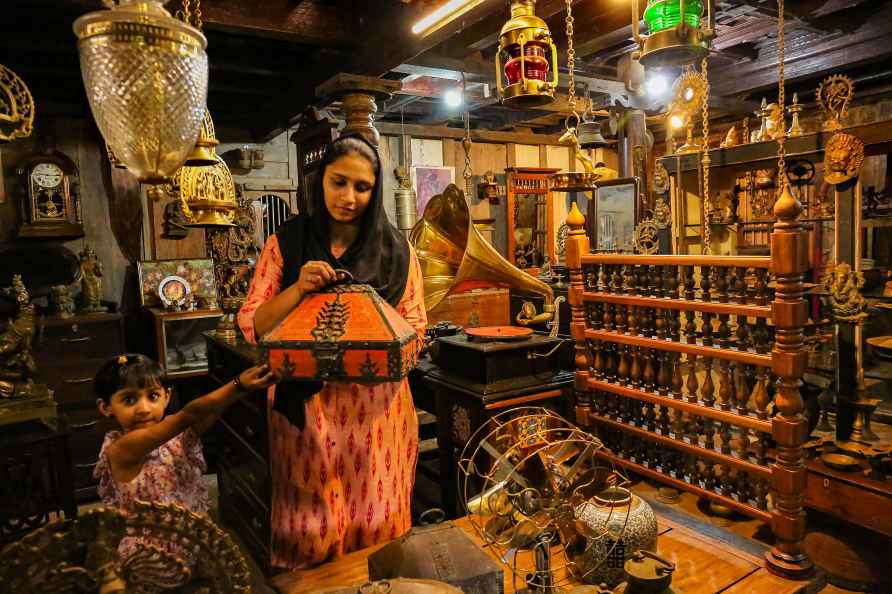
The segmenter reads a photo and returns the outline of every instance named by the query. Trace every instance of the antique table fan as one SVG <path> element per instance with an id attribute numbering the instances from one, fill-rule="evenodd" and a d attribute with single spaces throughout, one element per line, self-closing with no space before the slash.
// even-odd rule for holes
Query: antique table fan
<path id="1" fill-rule="evenodd" d="M 590 507 L 596 495 L 617 490 L 618 474 L 612 469 L 598 464 L 594 456 L 605 447 L 597 438 L 579 429 L 553 411 L 531 407 L 510 410 L 494 417 L 471 437 L 462 454 L 459 464 L 460 497 L 474 529 L 485 544 L 526 588 L 517 592 L 557 594 L 575 582 L 593 581 L 599 567 L 614 552 L 625 533 L 631 507 L 606 506 L 606 516 L 593 521 Z"/>

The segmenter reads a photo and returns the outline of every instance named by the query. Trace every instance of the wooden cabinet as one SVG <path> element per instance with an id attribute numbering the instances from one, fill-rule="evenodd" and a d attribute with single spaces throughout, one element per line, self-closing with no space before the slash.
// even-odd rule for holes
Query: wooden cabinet
<path id="1" fill-rule="evenodd" d="M 47 384 L 59 405 L 59 413 L 64 417 L 70 431 L 69 445 L 75 494 L 78 500 L 91 499 L 96 495 L 96 482 L 92 476 L 105 433 L 117 427 L 115 422 L 99 415 L 93 390 L 93 379 L 100 366 L 108 359 L 125 351 L 122 317 L 119 313 L 80 314 L 68 319 L 54 318 L 41 318 L 38 323 L 34 354 L 38 369 L 37 382 Z"/>
<path id="2" fill-rule="evenodd" d="M 552 197 L 549 181 L 549 177 L 560 170 L 551 168 L 506 168 L 507 210 L 507 260 L 518 267 L 537 275 L 546 255 L 552 263 L 556 263 Z"/>
<path id="3" fill-rule="evenodd" d="M 268 444 L 267 392 L 252 392 L 228 409 L 215 427 L 218 447 L 218 473 L 220 520 L 236 532 L 249 549 L 252 556 L 265 573 L 271 573 L 270 554 L 270 461 Z M 242 341 L 233 344 L 215 340 L 212 333 L 204 333 L 207 346 L 209 378 L 216 383 L 222 384 L 230 381 L 245 369 L 253 365 L 259 355 L 259 349 Z"/>
<path id="4" fill-rule="evenodd" d="M 207 310 L 176 312 L 171 312 L 156 308 L 147 308 L 153 319 L 155 335 L 155 357 L 168 379 L 179 379 L 204 375 L 208 372 L 207 352 L 203 333 L 214 330 L 222 315 L 222 310 Z"/>

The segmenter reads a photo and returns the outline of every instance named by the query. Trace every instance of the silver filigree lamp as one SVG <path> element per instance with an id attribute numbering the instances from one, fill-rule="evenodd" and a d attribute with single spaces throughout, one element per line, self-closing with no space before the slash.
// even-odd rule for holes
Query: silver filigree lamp
<path id="1" fill-rule="evenodd" d="M 208 63 L 205 37 L 196 28 L 174 18 L 163 8 L 160 0 L 103 0 L 112 9 L 93 12 L 76 19 L 73 30 L 78 37 L 81 70 L 92 113 L 105 140 L 117 159 L 144 183 L 164 183 L 180 167 L 195 146 L 205 113 L 208 81 Z"/>

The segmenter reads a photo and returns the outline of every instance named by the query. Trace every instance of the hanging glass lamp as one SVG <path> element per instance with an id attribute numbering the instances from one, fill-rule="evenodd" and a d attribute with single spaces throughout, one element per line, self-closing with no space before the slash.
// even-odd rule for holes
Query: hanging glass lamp
<path id="1" fill-rule="evenodd" d="M 634 0 L 632 20 L 634 40 L 639 44 L 638 61 L 647 68 L 654 68 L 687 64 L 700 60 L 708 54 L 710 42 L 715 35 L 714 11 L 713 0 L 649 0 L 644 11 L 644 18 L 648 30 L 646 36 L 639 33 L 639 22 L 641 13 L 638 0 Z"/>
<path id="2" fill-rule="evenodd" d="M 208 79 L 208 64 L 205 38 L 197 29 L 172 17 L 157 0 L 120 0 L 117 6 L 109 0 L 104 1 L 112 9 L 89 13 L 77 19 L 74 24 L 86 92 L 92 112 L 101 133 L 118 160 L 144 183 L 160 183 L 171 176 L 184 161 L 195 145 L 205 113 Z"/>
<path id="3" fill-rule="evenodd" d="M 554 91 L 558 84 L 557 51 L 551 37 L 550 31 L 545 21 L 535 15 L 535 0 L 511 0 L 511 17 L 501 29 L 499 40 L 499 48 L 495 56 L 497 84 L 500 98 L 505 105 L 514 108 L 529 108 L 545 105 L 554 101 Z"/>

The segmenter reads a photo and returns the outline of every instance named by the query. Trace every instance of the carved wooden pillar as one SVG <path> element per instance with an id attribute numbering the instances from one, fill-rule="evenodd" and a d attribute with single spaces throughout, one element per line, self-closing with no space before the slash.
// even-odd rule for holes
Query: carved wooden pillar
<path id="1" fill-rule="evenodd" d="M 327 102 L 340 100 L 346 125 L 341 131 L 341 135 L 350 134 L 360 134 L 377 147 L 380 136 L 374 125 L 374 115 L 377 111 L 377 101 L 388 99 L 401 88 L 401 82 L 344 73 L 339 73 L 316 88 L 316 95 Z"/>
<path id="2" fill-rule="evenodd" d="M 777 445 L 777 457 L 772 469 L 772 478 L 775 495 L 775 506 L 772 516 L 772 528 L 777 540 L 775 545 L 766 555 L 768 569 L 780 575 L 790 578 L 802 578 L 811 573 L 814 568 L 803 549 L 806 518 L 803 506 L 806 477 L 802 446 L 807 437 L 807 423 L 802 413 L 804 406 L 799 390 L 807 362 L 807 356 L 803 341 L 803 328 L 807 320 L 807 305 L 803 297 L 803 274 L 809 267 L 807 235 L 798 220 L 803 208 L 786 186 L 773 209 L 777 220 L 771 238 L 771 259 L 770 270 L 776 278 L 776 295 L 772 305 L 776 341 L 772 354 L 772 369 L 777 377 L 775 405 L 779 413 L 772 420 L 772 435 Z"/>
<path id="3" fill-rule="evenodd" d="M 587 380 L 589 376 L 589 365 L 585 335 L 586 326 L 583 299 L 584 286 L 581 257 L 589 252 L 589 239 L 584 229 L 585 219 L 574 201 L 566 220 L 569 230 L 565 246 L 566 262 L 570 279 L 570 286 L 568 290 L 568 298 L 571 314 L 570 333 L 575 342 L 575 357 L 574 362 L 576 369 L 574 384 L 576 423 L 583 427 L 587 427 L 590 408 L 590 401 L 588 394 Z"/>

